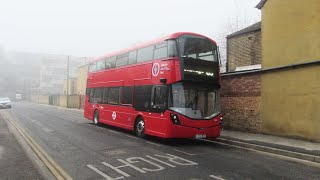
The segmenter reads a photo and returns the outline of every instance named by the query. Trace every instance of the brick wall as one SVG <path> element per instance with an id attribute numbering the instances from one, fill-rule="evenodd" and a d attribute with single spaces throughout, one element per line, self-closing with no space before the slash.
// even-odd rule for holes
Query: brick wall
<path id="1" fill-rule="evenodd" d="M 222 111 L 224 118 L 224 128 L 243 131 L 260 133 L 262 128 L 261 113 L 261 90 L 260 92 L 261 85 L 261 81 L 259 72 L 253 72 L 255 73 L 238 74 L 240 73 L 229 74 L 231 73 L 222 75 L 221 100 L 221 105 Z"/>
<path id="2" fill-rule="evenodd" d="M 252 65 L 259 64 L 261 64 L 261 31 L 256 31 L 236 36 L 227 38 L 227 62 L 228 60 L 227 68 L 227 72 L 231 72 L 236 70 L 236 67 Z"/>

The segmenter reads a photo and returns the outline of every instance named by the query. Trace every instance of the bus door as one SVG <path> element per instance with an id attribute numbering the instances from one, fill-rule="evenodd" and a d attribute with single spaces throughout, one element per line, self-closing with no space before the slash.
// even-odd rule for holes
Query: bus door
<path id="1" fill-rule="evenodd" d="M 84 116 L 89 119 L 93 120 L 94 104 L 93 102 L 94 98 L 94 89 L 91 88 L 87 88 L 86 93 L 85 103 L 84 110 L 85 113 Z"/>
<path id="2" fill-rule="evenodd" d="M 148 118 L 150 119 L 148 120 L 151 125 L 150 127 L 147 127 L 149 130 L 160 133 L 164 133 L 166 130 L 166 119 L 164 115 L 164 113 L 168 106 L 168 90 L 167 85 L 154 85 L 152 88 L 151 94 L 150 113 L 149 113 L 152 118 Z"/>

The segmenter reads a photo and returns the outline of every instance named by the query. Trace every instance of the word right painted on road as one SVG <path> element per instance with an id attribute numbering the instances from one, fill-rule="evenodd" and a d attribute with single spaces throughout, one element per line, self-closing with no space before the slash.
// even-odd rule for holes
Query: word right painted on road
<path id="1" fill-rule="evenodd" d="M 155 154 L 152 156 L 147 155 L 144 157 L 131 157 L 124 159 L 117 159 L 121 164 L 122 165 L 115 166 L 109 163 L 105 162 L 100 162 L 105 166 L 119 174 L 117 177 L 113 177 L 105 172 L 103 172 L 97 168 L 92 165 L 88 164 L 87 167 L 89 168 L 100 175 L 108 180 L 114 180 L 126 178 L 131 176 L 131 174 L 130 174 L 123 169 L 126 168 L 130 168 L 139 173 L 146 174 L 144 173 L 152 172 L 161 171 L 168 167 L 170 168 L 174 168 L 178 166 L 191 166 L 198 165 L 198 163 L 170 154 L 161 155 Z M 147 163 L 149 167 L 145 167 L 140 164 L 143 163 Z"/>

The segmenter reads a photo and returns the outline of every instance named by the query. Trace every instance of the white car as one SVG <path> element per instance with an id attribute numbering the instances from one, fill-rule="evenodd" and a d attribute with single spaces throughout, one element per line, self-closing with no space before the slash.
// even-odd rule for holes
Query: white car
<path id="1" fill-rule="evenodd" d="M 5 108 L 12 108 L 12 105 L 10 99 L 7 97 L 0 97 L 0 109 Z"/>

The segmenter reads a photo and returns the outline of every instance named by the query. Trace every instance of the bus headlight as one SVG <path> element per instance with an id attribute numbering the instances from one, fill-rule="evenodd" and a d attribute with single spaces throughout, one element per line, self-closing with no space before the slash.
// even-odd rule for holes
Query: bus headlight
<path id="1" fill-rule="evenodd" d="M 173 123 L 177 125 L 180 125 L 181 124 L 179 119 L 178 115 L 172 114 L 170 114 L 170 118 Z"/>
<path id="2" fill-rule="evenodd" d="M 221 115 L 220 119 L 220 123 L 222 126 L 223 121 L 223 117 Z"/>

